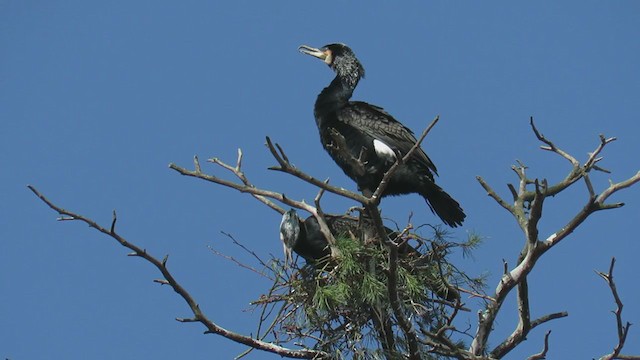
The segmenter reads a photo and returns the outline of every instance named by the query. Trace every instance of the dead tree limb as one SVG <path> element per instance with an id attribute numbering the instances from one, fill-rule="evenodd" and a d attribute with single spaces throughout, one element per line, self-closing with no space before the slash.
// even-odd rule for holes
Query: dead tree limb
<path id="1" fill-rule="evenodd" d="M 176 318 L 176 320 L 183 323 L 198 322 L 207 327 L 205 333 L 217 334 L 235 342 L 285 357 L 292 358 L 309 359 L 328 358 L 327 354 L 320 351 L 301 349 L 290 349 L 234 332 L 220 326 L 208 318 L 200 308 L 197 302 L 187 290 L 176 280 L 167 267 L 167 255 L 161 260 L 149 254 L 146 249 L 141 248 L 125 239 L 115 231 L 116 218 L 115 213 L 109 230 L 91 219 L 59 207 L 49 200 L 34 187 L 29 184 L 28 188 L 49 207 L 62 216 L 58 220 L 78 221 L 82 222 L 117 241 L 121 245 L 133 251 L 127 255 L 142 258 L 157 268 L 161 273 L 164 279 L 156 282 L 168 285 L 187 303 L 193 315 L 189 318 Z"/>
<path id="2" fill-rule="evenodd" d="M 548 351 L 549 347 L 549 343 L 548 342 L 551 331 L 552 330 L 548 330 L 544 338 L 544 344 L 543 349 L 542 351 L 527 358 L 527 360 L 542 360 L 546 359 L 546 355 Z"/>
<path id="3" fill-rule="evenodd" d="M 640 359 L 640 356 L 626 355 L 621 355 L 624 346 L 632 323 L 628 322 L 624 323 L 622 317 L 622 311 L 624 306 L 619 296 L 613 275 L 616 258 L 612 257 L 608 273 L 596 271 L 597 274 L 606 282 L 610 289 L 617 307 L 613 312 L 616 318 L 616 327 L 618 338 L 618 342 L 612 352 L 600 358 L 600 360 L 627 359 Z"/>
<path id="4" fill-rule="evenodd" d="M 286 211 L 268 199 L 273 199 L 289 206 L 304 210 L 315 216 L 318 221 L 321 230 L 323 234 L 328 240 L 332 250 L 332 257 L 338 256 L 333 235 L 330 231 L 322 214 L 322 210 L 310 205 L 303 201 L 297 201 L 289 198 L 283 193 L 257 188 L 251 183 L 241 169 L 242 152 L 239 148 L 237 163 L 235 167 L 227 164 L 216 158 L 207 160 L 233 173 L 242 183 L 238 183 L 223 179 L 219 177 L 202 172 L 198 157 L 194 157 L 194 170 L 189 170 L 172 163 L 168 166 L 174 170 L 183 175 L 197 178 L 237 190 L 244 193 L 248 193 L 258 200 L 281 214 Z"/>
<path id="5" fill-rule="evenodd" d="M 602 134 L 596 148 L 582 164 L 574 157 L 560 148 L 540 133 L 531 118 L 530 123 L 535 136 L 545 144 L 540 148 L 557 154 L 571 163 L 572 167 L 568 175 L 558 183 L 550 185 L 545 180 L 531 179 L 526 176 L 526 166 L 520 163 L 513 168 L 519 179 L 518 186 L 508 186 L 514 198 L 513 204 L 509 204 L 498 195 L 480 176 L 476 178 L 490 197 L 514 216 L 524 234 L 524 246 L 516 265 L 511 271 L 507 268 L 495 289 L 494 301 L 487 304 L 479 319 L 476 333 L 468 350 L 477 356 L 481 356 L 488 352 L 491 357 L 501 358 L 526 338 L 533 325 L 530 321 L 528 292 L 527 287 L 527 276 L 533 269 L 537 261 L 543 254 L 568 236 L 590 216 L 597 211 L 618 208 L 624 205 L 623 203 L 605 203 L 609 196 L 618 191 L 640 182 L 640 171 L 633 176 L 619 183 L 613 183 L 599 194 L 595 192 L 589 178 L 591 170 L 605 171 L 596 165 L 603 158 L 599 156 L 606 146 L 616 138 L 605 138 Z M 546 197 L 556 195 L 581 179 L 585 180 L 588 192 L 588 198 L 583 208 L 559 230 L 549 236 L 544 240 L 539 240 L 538 223 L 542 216 L 543 203 Z M 486 350 L 488 339 L 495 320 L 507 295 L 516 287 L 518 288 L 518 306 L 519 322 L 512 334 L 491 351 Z M 566 311 L 541 318 L 536 324 L 566 316 Z"/>
<path id="6" fill-rule="evenodd" d="M 266 137 L 266 143 L 269 150 L 278 163 L 278 166 L 273 166 L 268 169 L 287 173 L 304 181 L 319 188 L 346 198 L 348 198 L 361 203 L 366 200 L 366 197 L 346 189 L 333 186 L 328 184 L 328 181 L 322 181 L 309 175 L 298 168 L 290 162 L 284 151 L 278 143 L 274 144 L 269 137 Z"/>

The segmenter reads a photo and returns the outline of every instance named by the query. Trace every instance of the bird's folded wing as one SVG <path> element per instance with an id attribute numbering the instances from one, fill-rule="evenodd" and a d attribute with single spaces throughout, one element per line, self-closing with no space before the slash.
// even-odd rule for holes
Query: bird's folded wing
<path id="1" fill-rule="evenodd" d="M 381 107 L 362 102 L 350 102 L 349 105 L 340 110 L 338 114 L 338 120 L 351 126 L 361 131 L 374 139 L 381 141 L 395 151 L 398 151 L 403 157 L 413 146 L 417 140 L 411 130 L 395 119 Z M 420 162 L 433 172 L 437 174 L 436 167 L 423 150 L 419 148 L 414 152 L 413 159 Z"/>

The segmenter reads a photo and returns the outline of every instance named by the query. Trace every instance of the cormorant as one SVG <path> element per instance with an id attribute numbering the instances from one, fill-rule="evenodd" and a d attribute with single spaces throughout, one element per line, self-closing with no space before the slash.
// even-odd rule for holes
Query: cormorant
<path id="1" fill-rule="evenodd" d="M 282 220 L 280 226 L 280 235 L 283 245 L 286 261 L 292 262 L 292 250 L 303 258 L 308 262 L 313 262 L 330 256 L 331 252 L 327 240 L 322 233 L 317 219 L 312 215 L 302 221 L 295 210 L 291 209 L 283 214 Z M 324 218 L 333 236 L 348 235 L 352 236 L 361 235 L 364 242 L 369 242 L 375 236 L 375 231 L 369 223 L 361 227 L 359 219 L 347 216 L 325 214 Z M 393 230 L 386 228 L 385 229 L 389 235 L 393 233 Z"/>
<path id="2" fill-rule="evenodd" d="M 293 208 L 283 214 L 280 226 L 280 237 L 282 241 L 286 263 L 293 263 L 292 251 L 304 258 L 307 262 L 312 264 L 329 260 L 331 253 L 328 242 L 321 232 L 317 219 L 312 215 L 302 221 Z M 325 214 L 325 219 L 330 230 L 334 236 L 345 235 L 356 236 L 361 235 L 364 242 L 374 241 L 376 235 L 372 225 L 364 218 L 357 218 L 345 216 Z M 431 286 L 431 290 L 441 298 L 451 301 L 461 298 L 458 290 L 445 282 L 446 286 Z M 411 257 L 428 259 L 415 248 L 405 242 L 399 250 L 400 257 Z M 396 237 L 397 233 L 385 226 L 385 230 L 390 238 Z M 362 227 L 361 221 L 366 221 Z"/>
<path id="3" fill-rule="evenodd" d="M 404 156 L 414 145 L 417 141 L 412 131 L 399 122 L 380 107 L 359 101 L 349 101 L 359 81 L 365 74 L 363 67 L 349 47 L 343 44 L 330 44 L 319 49 L 304 45 L 299 47 L 300 52 L 321 59 L 336 73 L 336 77 L 319 95 L 315 104 L 314 113 L 323 146 L 333 159 L 351 179 L 357 183 L 358 188 L 369 197 L 378 186 L 385 173 L 393 164 L 398 156 Z M 418 147 L 406 163 L 400 165 L 391 178 L 382 196 L 418 193 L 425 199 L 431 209 L 443 222 L 452 227 L 460 226 L 466 216 L 458 202 L 435 183 L 433 174 L 437 174 L 437 168 L 422 149 Z M 335 140 L 336 135 L 344 137 L 346 148 L 342 150 Z M 358 159 L 359 166 L 354 166 L 354 159 Z"/>
<path id="4" fill-rule="evenodd" d="M 291 209 L 283 214 L 282 220 L 280 226 L 280 239 L 282 240 L 285 257 L 286 263 L 293 263 L 292 250 L 304 258 L 308 262 L 313 262 L 326 257 L 330 256 L 331 252 L 327 241 L 320 231 L 318 223 L 314 216 L 311 216 L 303 222 L 299 217 L 295 210 Z"/>

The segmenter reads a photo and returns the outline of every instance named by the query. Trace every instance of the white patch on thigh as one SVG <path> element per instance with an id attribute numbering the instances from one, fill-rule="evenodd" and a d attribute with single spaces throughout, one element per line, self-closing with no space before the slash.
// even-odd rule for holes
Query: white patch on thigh
<path id="1" fill-rule="evenodd" d="M 396 155 L 394 151 L 386 144 L 380 140 L 374 139 L 373 142 L 374 148 L 377 155 L 381 157 L 388 158 L 395 160 L 396 159 Z"/>

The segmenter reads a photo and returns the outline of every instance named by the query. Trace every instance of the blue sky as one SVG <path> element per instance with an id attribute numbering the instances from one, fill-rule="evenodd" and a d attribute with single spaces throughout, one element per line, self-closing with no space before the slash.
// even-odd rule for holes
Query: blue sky
<path id="1" fill-rule="evenodd" d="M 323 2 L 234 3 L 156 1 L 66 2 L 0 0 L 0 254 L 0 357 L 14 359 L 192 359 L 231 358 L 245 349 L 220 337 L 203 334 L 201 325 L 177 323 L 173 318 L 189 316 L 188 306 L 169 289 L 151 282 L 160 275 L 143 261 L 125 256 L 125 249 L 80 223 L 56 223 L 56 216 L 25 188 L 31 183 L 58 204 L 108 225 L 113 208 L 119 212 L 118 232 L 159 257 L 170 253 L 169 267 L 198 300 L 203 310 L 222 326 L 243 333 L 255 332 L 256 317 L 247 304 L 268 289 L 270 283 L 210 253 L 208 246 L 250 262 L 220 231 L 225 231 L 263 256 L 282 256 L 278 233 L 279 215 L 242 193 L 180 176 L 166 167 L 170 161 L 190 168 L 193 154 L 234 162 L 237 148 L 243 148 L 245 173 L 257 186 L 286 192 L 292 198 L 311 200 L 317 191 L 290 177 L 265 169 L 275 163 L 263 145 L 266 134 L 286 148 L 294 163 L 311 174 L 349 188 L 355 187 L 322 150 L 311 111 L 316 95 L 334 76 L 324 64 L 297 52 L 297 46 L 345 42 L 352 47 L 368 71 L 353 98 L 377 104 L 419 133 L 437 113 L 442 118 L 423 146 L 441 172 L 438 182 L 459 201 L 469 216 L 455 235 L 462 238 L 472 231 L 487 238 L 473 260 L 454 257 L 467 271 L 490 273 L 491 292 L 502 269 L 502 258 L 513 265 L 522 244 L 522 236 L 511 216 L 486 196 L 474 177 L 480 174 L 503 195 L 508 195 L 505 184 L 516 179 L 510 167 L 518 158 L 530 167 L 529 174 L 557 181 L 568 172 L 568 162 L 540 150 L 527 122 L 533 115 L 541 132 L 583 161 L 602 133 L 620 139 L 606 148 L 602 165 L 614 173 L 593 175 L 594 185 L 602 190 L 610 180 L 621 181 L 639 170 L 640 41 L 640 3 L 591 1 L 533 3 L 413 2 L 401 8 L 391 2 L 327 4 Z M 634 187 L 611 198 L 628 204 L 622 209 L 595 214 L 577 232 L 543 258 L 529 280 L 533 318 L 566 309 L 571 316 L 540 326 L 509 359 L 521 359 L 540 350 L 544 333 L 551 328 L 549 359 L 598 358 L 616 345 L 612 295 L 593 270 L 606 270 L 612 255 L 618 258 L 616 274 L 626 320 L 640 324 L 640 294 L 637 259 L 640 252 L 635 225 L 640 221 L 640 191 Z M 587 190 L 581 185 L 547 201 L 540 228 L 544 238 L 559 228 L 586 202 Z M 383 214 L 402 223 L 413 211 L 415 224 L 438 222 L 417 195 L 383 200 Z M 514 328 L 514 301 L 510 299 L 490 341 L 495 345 Z M 341 212 L 353 204 L 327 195 L 323 202 L 327 212 Z M 632 327 L 625 353 L 640 353 L 640 327 Z M 248 359 L 275 359 L 273 355 L 255 352 Z M 206 171 L 227 176 L 221 170 L 207 164 Z"/>

